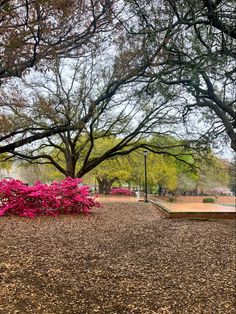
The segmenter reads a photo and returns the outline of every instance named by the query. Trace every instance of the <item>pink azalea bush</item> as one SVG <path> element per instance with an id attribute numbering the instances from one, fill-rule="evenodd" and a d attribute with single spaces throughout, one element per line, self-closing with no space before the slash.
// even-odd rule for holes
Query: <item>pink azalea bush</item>
<path id="1" fill-rule="evenodd" d="M 82 180 L 78 178 L 75 179 L 67 178 L 60 182 L 54 182 L 51 184 L 43 184 L 39 181 L 36 182 L 34 186 L 27 186 L 21 181 L 13 179 L 5 179 L 0 182 L 0 216 L 7 214 L 13 214 L 28 217 L 32 217 L 43 215 L 48 215 L 55 216 L 59 214 L 66 214 L 87 213 L 95 206 L 99 206 L 99 203 L 89 196 L 89 187 L 85 186 L 80 186 Z"/>
<path id="2" fill-rule="evenodd" d="M 129 195 L 127 196 L 133 195 L 133 192 L 130 190 L 126 188 L 116 188 L 112 189 L 112 190 L 110 194 L 113 195 Z"/>

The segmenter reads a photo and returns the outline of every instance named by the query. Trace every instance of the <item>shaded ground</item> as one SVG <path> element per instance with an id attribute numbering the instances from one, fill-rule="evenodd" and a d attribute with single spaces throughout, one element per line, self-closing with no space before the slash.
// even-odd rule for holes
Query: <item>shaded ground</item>
<path id="1" fill-rule="evenodd" d="M 59 314 L 70 313 L 99 313 L 103 314 L 140 313 L 147 314 L 162 313 L 185 314 L 216 313 L 221 314 L 235 313 L 235 255 L 236 251 L 235 234 L 235 221 L 168 220 L 163 218 L 156 208 L 150 204 L 138 203 L 108 203 L 102 208 L 87 217 L 80 216 L 42 217 L 33 220 L 15 217 L 4 217 L 0 219 L 0 313 L 35 313 Z"/>

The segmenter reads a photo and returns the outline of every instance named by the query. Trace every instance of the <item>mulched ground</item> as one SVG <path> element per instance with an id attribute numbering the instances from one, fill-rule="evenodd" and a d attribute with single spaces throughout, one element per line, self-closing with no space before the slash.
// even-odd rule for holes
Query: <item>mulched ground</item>
<path id="1" fill-rule="evenodd" d="M 160 212 L 151 204 L 143 203 L 106 203 L 103 208 L 97 210 L 87 217 L 79 216 L 42 217 L 33 219 L 14 217 L 1 217 L 0 222 L 0 313 L 6 314 L 17 313 L 77 314 L 90 313 L 113 314 L 133 313 L 150 314 L 158 313 L 189 314 L 208 313 L 221 314 L 236 313 L 235 296 L 235 283 L 236 279 L 235 258 L 236 249 L 235 236 L 235 221 L 169 220 L 164 218 Z"/>

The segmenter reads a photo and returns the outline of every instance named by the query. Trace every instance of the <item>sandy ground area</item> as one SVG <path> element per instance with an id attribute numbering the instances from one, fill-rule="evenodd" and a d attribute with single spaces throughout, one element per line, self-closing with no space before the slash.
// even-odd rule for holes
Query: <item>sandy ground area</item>
<path id="1" fill-rule="evenodd" d="M 232 314 L 236 312 L 235 297 L 236 272 L 235 267 L 236 246 L 235 239 L 235 221 L 171 220 L 165 219 L 162 213 L 149 203 L 127 202 L 119 203 L 111 202 L 104 205 L 87 216 L 77 216 L 41 217 L 34 219 L 22 218 L 11 216 L 0 218 L 0 314 L 30 313 L 39 314 L 88 314 L 92 313 L 109 314 L 201 314 Z"/>
<path id="2" fill-rule="evenodd" d="M 235 207 L 231 206 L 223 206 L 218 204 L 198 203 L 175 203 L 177 204 L 169 203 L 165 203 L 165 204 L 171 211 L 178 212 L 236 212 L 236 211 Z"/>
<path id="3" fill-rule="evenodd" d="M 176 202 L 179 203 L 203 203 L 203 198 L 209 198 L 207 197 L 214 198 L 216 201 L 216 203 L 227 204 L 235 204 L 236 200 L 236 198 L 233 196 L 195 196 L 179 196 L 176 198 Z M 161 199 L 165 201 L 169 201 L 168 200 L 171 196 L 162 196 L 157 198 Z"/>
<path id="4" fill-rule="evenodd" d="M 105 195 L 99 195 L 97 199 L 98 201 L 102 203 L 113 202 L 138 202 L 139 200 L 139 198 L 135 196 L 136 197 L 130 196 L 121 196 Z"/>

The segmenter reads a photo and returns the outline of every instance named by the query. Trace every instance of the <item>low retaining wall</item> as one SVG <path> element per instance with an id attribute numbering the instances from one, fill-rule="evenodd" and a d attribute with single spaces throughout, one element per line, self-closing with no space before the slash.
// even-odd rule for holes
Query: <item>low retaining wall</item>
<path id="1" fill-rule="evenodd" d="M 189 218 L 194 219 L 236 219 L 236 213 L 232 212 L 171 212 L 168 218 L 173 219 Z"/>
<path id="2" fill-rule="evenodd" d="M 175 196 L 157 196 L 152 195 L 151 197 L 154 199 L 156 198 L 167 202 L 169 198 L 176 198 L 177 203 L 193 203 L 197 202 L 202 203 L 204 198 L 214 198 L 217 202 L 218 203 L 223 203 L 227 204 L 227 203 L 231 204 L 235 204 L 236 202 L 236 197 L 234 196 L 214 196 L 216 195 L 208 196 L 184 196 L 180 195 L 175 197 Z"/>
<path id="3" fill-rule="evenodd" d="M 157 206 L 159 208 L 166 214 L 167 218 L 172 219 L 190 218 L 191 219 L 236 219 L 236 212 L 174 212 L 172 211 L 168 208 L 161 202 L 156 199 L 155 200 L 151 199 L 150 198 L 150 202 Z"/>

